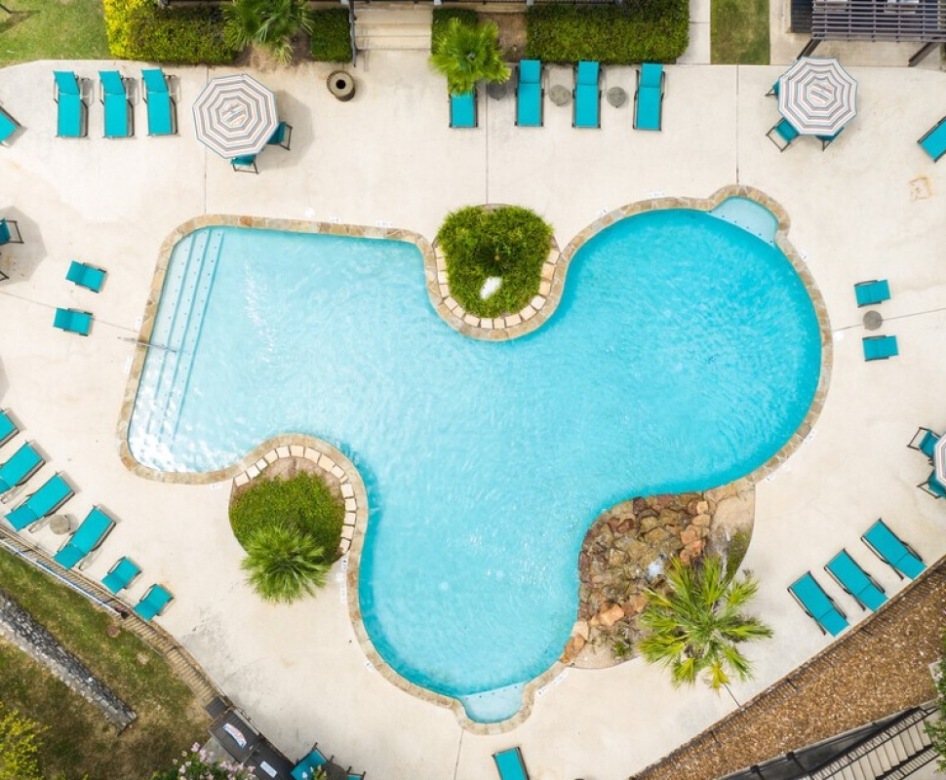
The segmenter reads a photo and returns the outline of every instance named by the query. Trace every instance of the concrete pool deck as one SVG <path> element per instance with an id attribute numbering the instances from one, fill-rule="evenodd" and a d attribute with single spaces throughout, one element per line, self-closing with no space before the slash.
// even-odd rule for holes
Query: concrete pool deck
<path id="1" fill-rule="evenodd" d="M 449 130 L 445 86 L 420 53 L 374 52 L 354 72 L 359 91 L 351 104 L 334 101 L 324 86 L 329 67 L 313 64 L 256 75 L 277 92 L 281 117 L 294 125 L 292 152 L 270 148 L 259 157 L 260 176 L 238 174 L 194 139 L 190 105 L 209 76 L 207 68 L 166 69 L 181 77 L 180 137 L 147 138 L 143 105 L 137 104 L 134 140 L 103 140 L 101 104 L 92 104 L 88 140 L 55 139 L 51 70 L 65 66 L 90 79 L 104 66 L 138 76 L 138 67 L 122 62 L 34 63 L 0 70 L 0 103 L 27 129 L 0 153 L 0 215 L 19 220 L 26 244 L 2 247 L 0 266 L 12 278 L 0 286 L 0 400 L 23 424 L 25 434 L 0 449 L 2 459 L 23 439 L 36 440 L 49 460 L 32 484 L 61 469 L 78 491 L 66 510 L 77 518 L 99 503 L 120 521 L 86 573 L 98 579 L 120 555 L 131 555 L 145 570 L 129 596 L 137 599 L 154 580 L 168 585 L 177 598 L 160 622 L 186 646 L 261 730 L 294 759 L 316 740 L 340 761 L 384 778 L 481 778 L 493 775 L 490 752 L 519 744 L 534 780 L 618 779 L 646 766 L 733 709 L 734 703 L 703 688 L 672 690 L 664 671 L 633 661 L 611 670 L 569 671 L 544 689 L 529 720 L 511 733 L 483 736 L 462 731 L 451 711 L 418 700 L 396 688 L 366 664 L 349 622 L 342 568 L 318 597 L 287 608 L 264 605 L 245 586 L 226 512 L 229 482 L 208 486 L 169 485 L 137 478 L 120 463 L 116 429 L 136 337 L 161 243 L 176 227 L 199 214 L 224 213 L 402 227 L 432 238 L 448 210 L 475 202 L 515 203 L 535 209 L 552 224 L 560 247 L 603 213 L 658 193 L 705 198 L 727 183 L 754 186 L 780 202 L 792 219 L 788 237 L 804 257 L 824 297 L 834 335 L 834 363 L 825 405 L 808 441 L 771 477 L 757 486 L 755 532 L 746 562 L 762 582 L 755 610 L 775 628 L 775 639 L 750 648 L 757 678 L 733 689 L 743 702 L 828 644 L 784 589 L 810 569 L 855 622 L 865 615 L 819 571 L 844 546 L 893 594 L 904 586 L 866 551 L 858 536 L 881 516 L 930 562 L 946 553 L 946 508 L 915 488 L 932 468 L 906 445 L 918 425 L 946 428 L 946 408 L 937 397 L 946 377 L 941 347 L 946 329 L 946 270 L 941 261 L 946 165 L 933 165 L 915 141 L 946 112 L 946 82 L 937 71 L 853 67 L 861 86 L 858 118 L 824 154 L 812 139 L 800 139 L 782 155 L 763 135 L 779 119 L 774 100 L 763 97 L 782 67 L 669 66 L 662 133 L 631 131 L 632 101 L 617 109 L 603 101 L 601 130 L 571 129 L 571 110 L 546 103 L 544 129 L 516 129 L 513 98 L 480 99 L 478 130 Z M 878 363 L 864 363 L 853 282 L 888 277 L 893 297 L 878 308 L 886 322 L 879 332 L 897 334 L 901 356 Z M 55 305 L 91 310 L 96 318 L 90 338 L 74 337 L 51 328 Z M 73 257 L 109 269 L 100 295 L 76 288 L 63 278 Z M 604 85 L 633 90 L 633 68 L 605 68 Z M 569 69 L 552 67 L 547 84 L 572 85 Z M 59 540 L 43 528 L 34 538 L 50 550 Z"/>

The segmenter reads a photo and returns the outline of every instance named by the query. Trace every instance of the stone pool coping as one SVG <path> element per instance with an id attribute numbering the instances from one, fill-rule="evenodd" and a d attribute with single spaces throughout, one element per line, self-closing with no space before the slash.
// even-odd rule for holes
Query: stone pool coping
<path id="1" fill-rule="evenodd" d="M 826 398 L 833 361 L 833 343 L 825 302 L 803 257 L 788 240 L 790 217 L 779 203 L 760 190 L 742 185 L 727 185 L 706 198 L 662 196 L 632 203 L 608 212 L 580 231 L 557 255 L 553 249 L 543 266 L 540 293 L 519 314 L 488 320 L 467 314 L 449 294 L 445 263 L 427 239 L 411 230 L 235 215 L 203 215 L 187 221 L 167 236 L 161 246 L 122 404 L 118 429 L 121 462 L 137 476 L 168 483 L 208 484 L 242 476 L 248 479 L 254 468 L 259 470 L 280 455 L 280 447 L 289 455 L 310 450 L 331 462 L 343 475 L 339 480 L 352 486 L 352 495 L 346 498 L 346 517 L 350 500 L 353 504 L 354 521 L 347 555 L 340 561 L 345 573 L 347 608 L 360 647 L 376 670 L 395 686 L 425 701 L 451 709 L 462 726 L 474 734 L 499 734 L 515 729 L 530 716 L 536 698 L 568 668 L 559 661 L 524 685 L 522 706 L 513 717 L 497 723 L 480 723 L 470 720 L 459 700 L 432 692 L 408 681 L 389 666 L 375 649 L 365 629 L 358 599 L 358 573 L 369 512 L 365 485 L 355 465 L 338 450 L 322 440 L 300 434 L 285 434 L 265 441 L 232 466 L 206 473 L 161 472 L 143 465 L 134 458 L 127 443 L 129 424 L 170 258 L 175 245 L 189 233 L 204 227 L 231 226 L 328 235 L 399 240 L 415 244 L 424 258 L 425 279 L 430 302 L 446 323 L 468 337 L 494 341 L 514 339 L 536 330 L 553 315 L 561 299 L 568 268 L 577 251 L 592 237 L 621 219 L 654 210 L 680 208 L 710 211 L 732 196 L 747 198 L 765 206 L 779 221 L 774 243 L 786 256 L 803 283 L 815 309 L 821 338 L 821 367 L 815 395 L 803 421 L 782 448 L 766 462 L 735 482 L 752 485 L 768 477 L 808 439 Z"/>

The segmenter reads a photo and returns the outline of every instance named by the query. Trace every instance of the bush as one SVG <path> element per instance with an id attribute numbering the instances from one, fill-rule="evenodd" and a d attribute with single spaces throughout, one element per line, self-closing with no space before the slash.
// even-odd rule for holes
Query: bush
<path id="1" fill-rule="evenodd" d="M 612 64 L 629 64 L 647 61 L 670 62 L 683 54 L 688 44 L 689 7 L 686 0 L 629 0 L 625 4 L 610 6 L 581 6 L 561 4 L 532 5 L 526 12 L 527 37 L 526 56 L 548 62 L 568 63 L 587 59 Z"/>
<path id="2" fill-rule="evenodd" d="M 22 715 L 15 710 L 6 710 L 0 702 L 0 780 L 40 780 L 44 777 L 39 762 L 41 742 L 41 736 L 46 729 L 38 723 Z"/>
<path id="3" fill-rule="evenodd" d="M 468 311 L 480 317 L 494 317 L 519 311 L 538 293 L 543 262 L 548 257 L 552 228 L 533 212 L 524 208 L 511 206 L 488 210 L 481 206 L 463 208 L 448 215 L 436 237 L 446 258 L 448 282 L 452 296 Z M 479 295 L 486 278 L 500 276 L 503 282 L 497 292 L 484 301 Z"/>
<path id="4" fill-rule="evenodd" d="M 280 527 L 299 531 L 312 538 L 317 546 L 323 549 L 325 562 L 336 561 L 344 515 L 344 505 L 334 497 L 322 479 L 315 475 L 301 473 L 289 479 L 270 479 L 257 482 L 236 498 L 230 508 L 231 525 L 238 542 L 246 549 L 253 536 L 261 529 Z"/>
<path id="5" fill-rule="evenodd" d="M 106 31 L 110 51 L 113 57 L 164 63 L 195 64 L 226 64 L 235 60 L 236 52 L 226 44 L 223 37 L 223 17 L 218 7 L 196 6 L 161 8 L 152 0 L 104 0 Z"/>
<path id="6" fill-rule="evenodd" d="M 351 45 L 349 23 L 349 11 L 344 7 L 313 11 L 313 32 L 311 36 L 311 55 L 314 60 L 327 62 L 350 63 L 353 55 Z"/>
<path id="7" fill-rule="evenodd" d="M 478 24 L 478 15 L 476 10 L 453 8 L 434 7 L 433 12 L 433 17 L 431 29 L 432 53 L 437 53 L 437 42 L 441 40 L 449 25 L 451 19 L 458 18 L 462 24 L 475 28 Z"/>
<path id="8" fill-rule="evenodd" d="M 263 599 L 274 602 L 290 603 L 306 595 L 312 595 L 316 589 L 324 587 L 330 566 L 326 561 L 323 548 L 319 547 L 311 536 L 295 528 L 274 526 L 257 529 L 246 545 L 247 556 L 242 562 L 242 567 L 248 574 L 248 581 Z"/>

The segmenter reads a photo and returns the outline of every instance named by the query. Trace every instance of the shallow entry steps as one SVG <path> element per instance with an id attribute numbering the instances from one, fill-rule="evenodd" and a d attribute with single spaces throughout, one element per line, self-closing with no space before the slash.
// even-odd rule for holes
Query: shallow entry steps
<path id="1" fill-rule="evenodd" d="M 149 381 L 141 381 L 155 388 L 155 394 L 144 429 L 149 434 L 156 435 L 161 429 L 172 436 L 176 428 L 205 314 L 224 241 L 224 233 L 219 230 L 211 229 L 194 232 L 182 240 L 189 243 L 186 260 L 175 259 L 174 267 L 170 268 L 162 293 L 161 304 L 150 340 L 152 345 L 145 368 Z M 179 245 L 174 251 L 178 252 L 186 248 Z M 153 381 L 149 379 L 155 372 L 158 378 Z"/>

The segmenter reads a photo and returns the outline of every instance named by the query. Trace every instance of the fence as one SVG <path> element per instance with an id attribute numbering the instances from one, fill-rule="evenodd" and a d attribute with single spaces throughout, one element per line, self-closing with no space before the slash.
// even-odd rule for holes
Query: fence
<path id="1" fill-rule="evenodd" d="M 190 687 L 201 706 L 205 707 L 215 698 L 223 695 L 222 690 L 211 680 L 193 657 L 167 632 L 155 624 L 141 620 L 130 607 L 96 582 L 88 579 L 72 570 L 66 570 L 54 564 L 46 551 L 0 526 L 0 547 L 48 575 L 119 619 L 124 629 L 133 633 L 163 657 L 181 680 Z"/>

